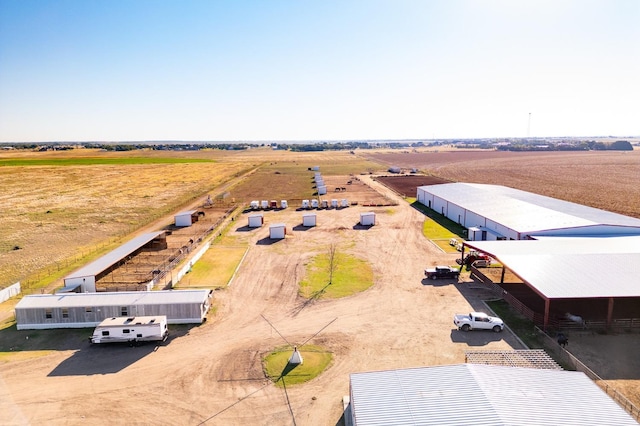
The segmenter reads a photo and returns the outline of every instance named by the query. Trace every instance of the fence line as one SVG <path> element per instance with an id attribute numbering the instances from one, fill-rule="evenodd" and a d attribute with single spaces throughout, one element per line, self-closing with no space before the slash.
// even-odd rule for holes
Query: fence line
<path id="1" fill-rule="evenodd" d="M 640 409 L 621 393 L 582 362 L 578 358 L 562 347 L 550 336 L 539 327 L 535 327 L 535 330 L 542 339 L 546 350 L 553 353 L 562 363 L 577 371 L 582 372 L 593 381 L 602 389 L 628 413 L 636 420 L 640 420 Z"/>

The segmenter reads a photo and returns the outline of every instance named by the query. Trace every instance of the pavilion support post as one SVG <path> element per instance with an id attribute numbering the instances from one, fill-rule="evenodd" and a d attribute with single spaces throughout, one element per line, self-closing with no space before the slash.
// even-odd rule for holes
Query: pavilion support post
<path id="1" fill-rule="evenodd" d="M 549 322 L 550 304 L 550 300 L 547 298 L 545 298 L 544 301 L 545 302 L 544 311 L 543 330 L 546 331 Z"/>
<path id="2" fill-rule="evenodd" d="M 609 329 L 611 328 L 612 322 L 614 303 L 614 298 L 610 297 L 608 301 L 608 308 L 607 315 L 606 328 Z"/>

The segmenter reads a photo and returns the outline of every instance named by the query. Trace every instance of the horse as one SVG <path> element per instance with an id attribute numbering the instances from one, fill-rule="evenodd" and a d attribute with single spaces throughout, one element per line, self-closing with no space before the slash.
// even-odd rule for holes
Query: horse
<path id="1" fill-rule="evenodd" d="M 568 346 L 568 339 L 563 333 L 559 333 L 557 336 L 557 340 L 558 344 L 564 348 L 567 344 Z"/>

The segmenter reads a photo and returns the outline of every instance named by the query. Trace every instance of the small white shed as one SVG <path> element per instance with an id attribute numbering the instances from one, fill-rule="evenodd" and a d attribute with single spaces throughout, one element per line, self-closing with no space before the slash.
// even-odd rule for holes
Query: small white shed
<path id="1" fill-rule="evenodd" d="M 261 227 L 264 223 L 264 219 L 262 214 L 253 214 L 255 215 L 250 215 L 248 218 L 248 227 L 252 228 Z"/>
<path id="2" fill-rule="evenodd" d="M 349 205 L 349 203 L 347 199 L 342 199 L 341 202 L 341 207 L 348 207 Z"/>
<path id="3" fill-rule="evenodd" d="M 375 213 L 373 212 L 364 212 L 360 214 L 360 224 L 363 226 L 371 226 L 375 225 Z"/>
<path id="4" fill-rule="evenodd" d="M 250 202 L 250 205 L 251 209 L 256 210 L 259 208 L 260 204 L 258 200 L 254 200 Z"/>
<path id="5" fill-rule="evenodd" d="M 331 202 L 331 207 L 333 208 L 337 208 L 339 205 L 339 203 L 337 199 L 332 199 Z"/>
<path id="6" fill-rule="evenodd" d="M 282 223 L 277 223 L 279 224 L 274 224 L 270 225 L 269 229 L 270 231 L 270 238 L 273 239 L 284 239 L 286 234 L 286 225 Z"/>
<path id="7" fill-rule="evenodd" d="M 318 208 L 319 203 L 317 199 L 312 199 L 311 202 L 311 207 L 314 208 Z"/>
<path id="8" fill-rule="evenodd" d="M 303 215 L 302 225 L 306 227 L 312 227 L 316 226 L 317 215 L 314 213 L 310 214 L 307 214 Z"/>
<path id="9" fill-rule="evenodd" d="M 307 209 L 310 208 L 309 200 L 304 200 L 303 198 L 301 206 L 303 209 Z"/>
<path id="10" fill-rule="evenodd" d="M 316 166 L 318 165 L 312 167 L 313 172 L 314 171 L 318 171 L 320 170 L 320 166 Z"/>
<path id="11" fill-rule="evenodd" d="M 194 210 L 191 211 L 189 211 L 181 212 L 175 215 L 175 226 L 180 227 L 186 227 L 191 226 L 194 221 L 197 221 L 197 217 L 196 213 L 198 212 Z M 192 220 L 194 215 L 196 215 L 196 219 L 196 220 Z"/>
<path id="12" fill-rule="evenodd" d="M 325 185 L 320 185 L 322 186 L 318 186 L 318 195 L 325 195 L 327 193 L 327 189 Z"/>
<path id="13" fill-rule="evenodd" d="M 261 203 L 261 208 L 264 209 L 268 209 L 269 207 L 269 201 L 267 200 L 262 200 Z"/>
<path id="14" fill-rule="evenodd" d="M 281 208 L 284 209 L 288 207 L 288 203 L 287 200 L 281 200 Z"/>

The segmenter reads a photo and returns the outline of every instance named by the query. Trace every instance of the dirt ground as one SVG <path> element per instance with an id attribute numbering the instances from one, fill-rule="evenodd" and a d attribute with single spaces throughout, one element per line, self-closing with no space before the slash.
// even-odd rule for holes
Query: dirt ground
<path id="1" fill-rule="evenodd" d="M 354 206 L 340 210 L 318 211 L 318 226 L 304 231 L 292 230 L 301 222 L 302 212 L 291 209 L 266 214 L 264 227 L 242 235 L 253 243 L 231 286 L 215 293 L 216 311 L 205 324 L 175 336 L 162 346 L 118 347 L 93 347 L 83 342 L 76 349 L 55 352 L 45 356 L 2 364 L 0 379 L 0 424 L 112 424 L 117 421 L 132 424 L 212 424 L 227 425 L 270 424 L 335 425 L 342 416 L 342 397 L 348 394 L 349 374 L 353 372 L 464 362 L 464 350 L 476 348 L 508 349 L 521 347 L 510 333 L 463 333 L 453 329 L 450 319 L 453 313 L 483 308 L 476 293 L 462 294 L 459 286 L 450 281 L 423 283 L 423 267 L 440 263 L 453 263 L 456 255 L 443 253 L 420 234 L 423 216 L 404 202 L 397 206 L 377 208 Z M 304 262 L 324 251 L 333 240 L 338 248 L 368 260 L 374 268 L 375 285 L 363 293 L 339 300 L 321 300 L 307 305 L 297 294 L 297 284 L 304 273 Z M 262 355 L 283 342 L 260 315 L 269 319 L 288 340 L 295 342 L 306 340 L 332 320 L 338 319 L 310 342 L 324 346 L 334 353 L 334 362 L 323 374 L 308 383 L 287 388 L 286 392 L 265 380 L 260 361 Z M 272 243 L 267 239 L 270 220 L 286 223 L 289 233 L 286 239 Z M 364 210 L 377 212 L 377 224 L 369 229 L 358 229 L 359 213 Z"/>
<path id="2" fill-rule="evenodd" d="M 349 373 L 365 371 L 462 363 L 466 349 L 522 349 L 518 340 L 509 332 L 459 332 L 452 325 L 452 313 L 485 309 L 481 300 L 489 294 L 463 277 L 460 283 L 444 280 L 435 282 L 423 280 L 423 268 L 437 264 L 454 264 L 457 253 L 446 254 L 421 235 L 424 216 L 367 176 L 368 183 L 400 205 L 380 207 L 351 206 L 340 210 L 317 211 L 317 226 L 303 231 L 299 226 L 303 213 L 293 208 L 265 213 L 265 227 L 246 232 L 242 217 L 233 233 L 250 241 L 250 248 L 229 288 L 215 292 L 215 311 L 204 324 L 193 328 L 175 327 L 171 338 L 162 346 L 91 346 L 85 341 L 70 349 L 31 358 L 23 357 L 0 365 L 0 425 L 146 424 L 165 425 L 334 425 L 340 422 L 343 408 L 342 399 L 349 391 Z M 338 249 L 368 260 L 374 269 L 374 286 L 362 293 L 338 300 L 319 300 L 309 304 L 297 295 L 298 283 L 305 273 L 305 262 L 325 251 L 333 241 Z M 309 343 L 323 346 L 334 353 L 334 361 L 322 375 L 307 383 L 282 389 L 265 379 L 260 360 L 262 355 L 284 342 L 263 318 L 263 314 L 290 342 L 304 342 L 332 320 L 337 319 Z M 283 221 L 289 233 L 283 241 L 268 240 L 268 224 Z M 378 223 L 367 230 L 357 226 L 360 211 L 376 211 Z M 578 346 L 584 341 L 573 337 L 569 347 Z"/>

